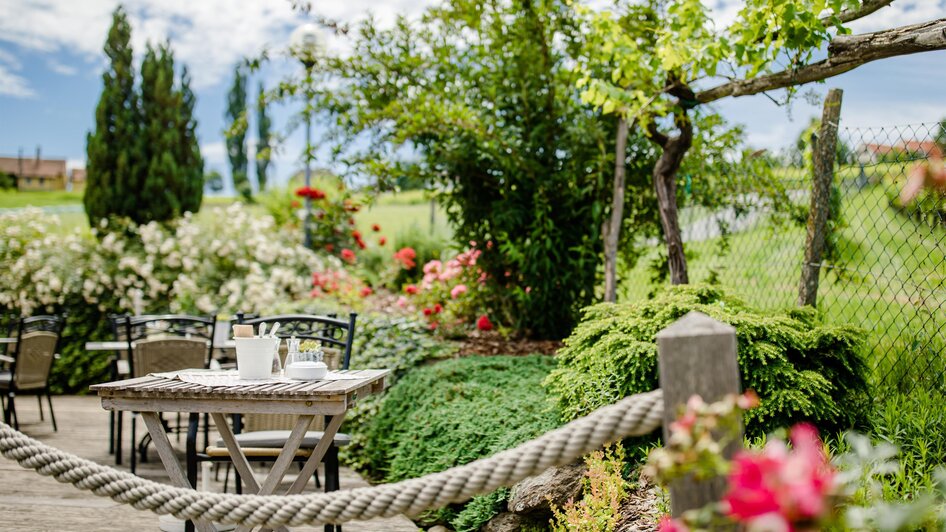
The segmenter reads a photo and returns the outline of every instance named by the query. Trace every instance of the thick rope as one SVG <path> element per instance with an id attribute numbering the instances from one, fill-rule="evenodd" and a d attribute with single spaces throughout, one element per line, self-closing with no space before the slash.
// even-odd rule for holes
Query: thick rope
<path id="1" fill-rule="evenodd" d="M 0 422 L 0 453 L 24 467 L 77 487 L 137 508 L 175 516 L 182 519 L 205 519 L 220 523 L 272 527 L 283 525 L 297 526 L 305 524 L 338 523 L 404 514 L 414 517 L 425 510 L 467 500 L 477 494 L 487 493 L 540 473 L 550 467 L 568 464 L 612 441 L 650 433 L 661 425 L 663 413 L 662 392 L 658 390 L 628 397 L 613 405 L 606 406 L 535 439 L 495 455 L 441 472 L 395 483 L 335 492 L 288 496 L 274 495 L 265 496 L 210 493 L 174 487 L 152 481 L 87 460 L 45 445 Z"/>

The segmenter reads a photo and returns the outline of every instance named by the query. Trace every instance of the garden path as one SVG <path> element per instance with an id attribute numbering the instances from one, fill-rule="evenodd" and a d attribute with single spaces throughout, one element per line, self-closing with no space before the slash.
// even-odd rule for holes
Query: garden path
<path id="1" fill-rule="evenodd" d="M 92 494 L 24 469 L 12 461 L 0 459 L 0 528 L 9 532 L 68 531 L 105 531 L 158 530 L 158 516 Z M 94 396 L 58 396 L 53 398 L 59 431 L 53 432 L 50 421 L 40 422 L 36 402 L 31 396 L 18 399 L 17 408 L 23 432 L 48 444 L 102 464 L 113 465 L 113 459 L 107 452 L 108 413 L 101 408 L 99 398 Z M 379 531 L 404 532 L 418 530 L 408 518 L 400 517 L 348 523 L 343 526 L 346 532 L 374 532 Z M 138 466 L 138 475 L 159 482 L 170 482 L 153 448 L 149 451 L 149 461 Z M 356 473 L 348 468 L 341 468 L 341 487 L 345 489 L 369 485 Z M 297 532 L 321 531 L 322 527 L 292 527 Z M 211 482 L 212 490 L 222 491 L 222 472 L 219 482 Z M 172 441 L 183 457 L 183 439 L 178 443 L 172 435 Z M 287 484 L 295 479 L 291 473 L 285 480 Z"/>

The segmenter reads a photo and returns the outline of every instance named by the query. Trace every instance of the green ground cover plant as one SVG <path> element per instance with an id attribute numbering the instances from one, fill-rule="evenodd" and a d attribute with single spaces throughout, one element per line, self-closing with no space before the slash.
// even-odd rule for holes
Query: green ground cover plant
<path id="1" fill-rule="evenodd" d="M 359 431 L 365 443 L 352 453 L 362 472 L 377 481 L 394 482 L 440 471 L 490 455 L 541 435 L 559 424 L 557 417 L 551 409 L 541 382 L 556 365 L 550 356 L 524 356 L 468 357 L 449 360 L 411 371 L 389 390 L 382 401 L 378 411 Z M 505 495 L 484 495 L 465 507 L 451 507 L 426 515 L 426 522 L 450 522 L 458 530 L 475 530 L 493 515 Z"/>
<path id="2" fill-rule="evenodd" d="M 631 394 L 652 390 L 658 387 L 656 333 L 690 311 L 699 311 L 736 328 L 739 360 L 743 387 L 757 392 L 761 399 L 760 407 L 747 413 L 746 434 L 757 435 L 801 421 L 811 421 L 824 430 L 834 430 L 865 426 L 868 405 L 867 369 L 859 353 L 862 332 L 852 327 L 822 325 L 815 311 L 810 309 L 760 313 L 716 287 L 705 285 L 669 287 L 653 299 L 627 304 L 598 304 L 585 310 L 584 319 L 574 330 L 557 356 L 558 367 L 545 382 L 554 397 L 563 420 L 570 420 Z"/>

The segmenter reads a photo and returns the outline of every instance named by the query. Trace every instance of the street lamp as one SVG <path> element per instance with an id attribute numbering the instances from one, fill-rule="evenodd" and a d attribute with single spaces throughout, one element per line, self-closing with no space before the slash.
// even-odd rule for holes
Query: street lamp
<path id="1" fill-rule="evenodd" d="M 311 23 L 306 23 L 293 31 L 290 37 L 290 53 L 301 61 L 306 70 L 305 89 L 306 98 L 305 119 L 306 134 L 305 177 L 305 185 L 308 189 L 311 185 L 311 165 L 312 157 L 311 134 L 311 112 L 310 107 L 312 96 L 312 72 L 318 57 L 324 51 L 324 41 L 319 27 Z M 312 248 L 311 231 L 312 200 L 307 194 L 305 201 L 304 235 L 306 247 Z"/>

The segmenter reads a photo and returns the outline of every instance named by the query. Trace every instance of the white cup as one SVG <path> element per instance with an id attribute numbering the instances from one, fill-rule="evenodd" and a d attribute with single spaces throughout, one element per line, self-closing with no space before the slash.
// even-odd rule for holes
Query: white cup
<path id="1" fill-rule="evenodd" d="M 272 376 L 273 361 L 280 338 L 251 338 L 239 337 L 234 339 L 236 347 L 238 373 L 241 380 L 252 380 L 267 379 Z"/>

